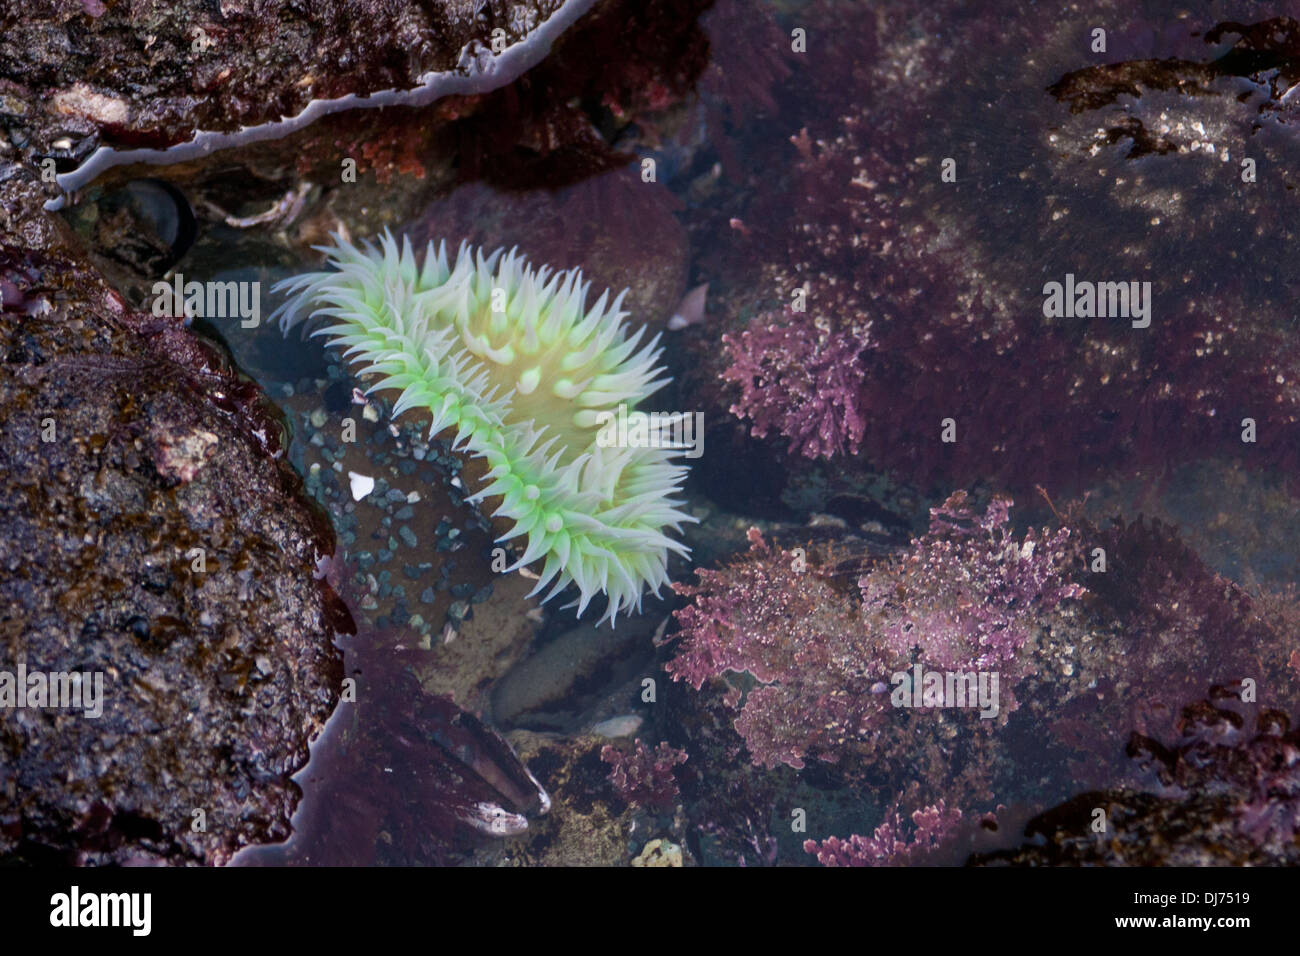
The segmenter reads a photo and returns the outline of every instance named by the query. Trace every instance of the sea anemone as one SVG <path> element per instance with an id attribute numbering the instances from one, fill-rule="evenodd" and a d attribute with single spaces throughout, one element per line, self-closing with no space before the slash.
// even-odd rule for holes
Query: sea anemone
<path id="1" fill-rule="evenodd" d="M 685 556 L 690 550 L 664 533 L 691 519 L 673 498 L 687 470 L 672 460 L 682 452 L 655 429 L 631 448 L 604 440 L 603 427 L 622 405 L 628 411 L 664 385 L 657 337 L 643 346 L 644 327 L 631 335 L 620 308 L 625 292 L 610 302 L 606 291 L 590 309 L 580 270 L 533 269 L 515 250 L 487 255 L 463 242 L 450 266 L 445 243 L 429 245 L 421 267 L 407 239 L 400 246 L 388 233 L 361 249 L 339 236 L 322 249 L 334 271 L 307 273 L 276 285 L 291 296 L 275 313 L 283 332 L 310 319 L 361 375 L 381 376 L 368 390 L 400 389 L 392 413 L 418 407 L 431 413 L 430 435 L 455 430 L 454 446 L 486 462 L 486 476 L 471 501 L 499 500 L 492 517 L 514 522 L 498 542 L 527 535 L 526 547 L 509 571 L 545 558 L 533 595 L 551 585 L 544 602 L 574 582 L 579 589 L 578 616 L 599 590 L 609 595 L 606 616 L 612 623 L 620 610 L 638 607 L 646 584 L 657 593 L 666 580 L 669 551 Z"/>

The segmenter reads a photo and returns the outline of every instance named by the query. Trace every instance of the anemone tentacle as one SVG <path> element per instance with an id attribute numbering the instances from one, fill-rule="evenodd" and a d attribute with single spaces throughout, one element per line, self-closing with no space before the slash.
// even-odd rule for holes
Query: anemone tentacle
<path id="1" fill-rule="evenodd" d="M 455 446 L 487 462 L 485 482 L 469 500 L 498 502 L 492 515 L 513 524 L 497 541 L 517 540 L 522 550 L 512 569 L 543 561 L 533 595 L 549 587 L 544 602 L 575 583 L 579 616 L 599 591 L 608 594 L 607 618 L 612 622 L 620 611 L 639 609 L 646 586 L 656 594 L 667 581 L 668 554 L 688 555 L 690 550 L 664 532 L 693 521 L 676 498 L 687 469 L 673 460 L 683 452 L 654 442 L 630 447 L 604 446 L 597 441 L 599 413 L 636 406 L 665 385 L 658 335 L 643 343 L 645 328 L 630 333 L 621 307 L 626 291 L 610 301 L 609 291 L 588 307 L 589 284 L 578 270 L 533 269 L 515 249 L 487 254 L 463 242 L 452 261 L 445 245 L 430 242 L 420 265 L 408 239 L 398 242 L 386 231 L 377 244 L 367 241 L 360 248 L 339 236 L 321 249 L 332 269 L 289 278 L 275 287 L 289 296 L 273 315 L 286 335 L 293 326 L 310 326 L 362 374 L 375 378 L 368 391 L 397 390 L 394 415 L 417 407 L 431 414 L 430 435 L 450 431 Z"/>

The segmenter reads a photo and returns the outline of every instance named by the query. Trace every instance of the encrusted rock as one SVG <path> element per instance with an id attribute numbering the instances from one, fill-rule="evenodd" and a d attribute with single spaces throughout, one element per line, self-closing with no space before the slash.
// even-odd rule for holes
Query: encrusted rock
<path id="1" fill-rule="evenodd" d="M 0 708 L 0 859 L 23 861 L 221 863 L 243 846 L 286 838 L 299 791 L 289 778 L 307 762 L 308 744 L 334 708 L 343 674 L 332 636 L 349 625 L 347 612 L 317 573 L 317 561 L 333 551 L 333 533 L 300 494 L 300 482 L 278 456 L 279 421 L 258 388 L 235 376 L 219 353 L 173 322 L 134 313 L 87 267 L 39 211 L 39 191 L 11 167 L 0 189 L 0 409 L 0 672 L 81 673 L 83 688 L 103 687 L 97 707 L 56 707 L 53 699 Z"/>

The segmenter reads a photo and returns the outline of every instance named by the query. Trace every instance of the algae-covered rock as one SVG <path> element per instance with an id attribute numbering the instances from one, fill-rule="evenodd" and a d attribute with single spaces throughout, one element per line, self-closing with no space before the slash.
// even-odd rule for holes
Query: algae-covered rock
<path id="1" fill-rule="evenodd" d="M 36 185 L 9 166 L 0 188 L 0 417 L 0 672 L 81 673 L 83 690 L 103 689 L 77 708 L 30 696 L 0 709 L 0 858 L 13 860 L 223 862 L 243 845 L 285 838 L 299 793 L 289 777 L 306 763 L 308 745 L 336 704 L 342 673 L 332 635 L 350 625 L 348 615 L 316 569 L 334 548 L 332 531 L 300 494 L 301 484 L 280 458 L 278 419 L 258 389 L 226 366 L 223 356 L 172 320 L 133 313 L 96 275 L 78 262 L 63 233 L 40 212 Z"/>

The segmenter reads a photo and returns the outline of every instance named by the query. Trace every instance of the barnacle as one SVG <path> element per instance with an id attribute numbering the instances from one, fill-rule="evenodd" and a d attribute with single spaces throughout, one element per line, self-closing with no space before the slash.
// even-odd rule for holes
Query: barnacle
<path id="1" fill-rule="evenodd" d="M 667 581 L 668 552 L 686 555 L 689 549 L 666 534 L 692 519 L 673 498 L 687 470 L 673 460 L 680 450 L 656 439 L 631 448 L 596 441 L 601 421 L 621 405 L 631 409 L 669 381 L 660 377 L 658 336 L 643 345 L 644 327 L 630 334 L 618 295 L 611 303 L 607 291 L 588 308 L 589 284 L 578 270 L 533 269 L 516 251 L 485 253 L 462 243 L 452 264 L 444 244 L 430 244 L 420 266 L 410 244 L 387 234 L 360 249 L 341 237 L 322 249 L 332 269 L 287 279 L 275 288 L 291 295 L 275 314 L 283 331 L 307 321 L 363 375 L 379 376 L 369 390 L 400 389 L 393 412 L 424 408 L 432 417 L 430 433 L 454 433 L 454 446 L 486 461 L 486 479 L 471 500 L 495 502 L 494 516 L 514 524 L 498 541 L 524 537 L 527 543 L 513 568 L 544 561 L 533 595 L 549 585 L 546 601 L 572 583 L 578 585 L 578 615 L 599 591 L 609 595 L 606 616 L 612 622 L 619 611 L 639 606 L 646 585 L 656 592 Z"/>

